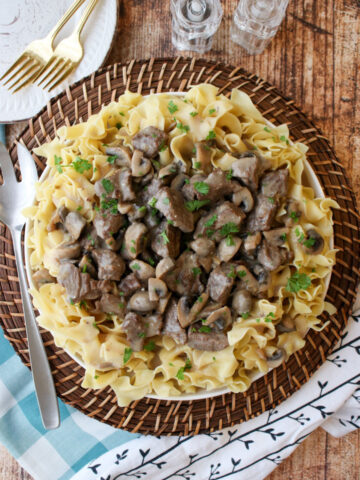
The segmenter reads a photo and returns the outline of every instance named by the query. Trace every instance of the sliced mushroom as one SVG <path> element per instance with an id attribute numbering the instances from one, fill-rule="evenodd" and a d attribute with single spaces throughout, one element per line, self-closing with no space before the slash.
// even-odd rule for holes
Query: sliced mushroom
<path id="1" fill-rule="evenodd" d="M 135 259 L 142 250 L 144 246 L 144 236 L 147 231 L 147 227 L 143 224 L 139 222 L 135 222 L 128 227 L 125 234 L 125 246 L 127 251 L 130 258 Z"/>
<path id="2" fill-rule="evenodd" d="M 285 316 L 277 326 L 276 326 L 279 332 L 284 333 L 288 333 L 296 330 L 294 319 L 288 316 Z"/>
<path id="3" fill-rule="evenodd" d="M 129 300 L 127 307 L 130 310 L 134 310 L 140 312 L 148 312 L 154 310 L 157 306 L 157 302 L 155 301 L 151 301 L 149 297 L 149 292 L 147 291 L 141 291 L 134 294 L 133 294 L 131 298 Z"/>
<path id="4" fill-rule="evenodd" d="M 82 273 L 88 273 L 94 278 L 96 278 L 97 274 L 96 268 L 94 266 L 91 259 L 88 255 L 84 255 L 79 263 L 79 267 Z"/>
<path id="5" fill-rule="evenodd" d="M 164 313 L 166 309 L 170 299 L 172 295 L 173 294 L 169 293 L 163 298 L 159 298 L 158 303 L 157 310 L 156 310 L 158 313 L 163 314 Z"/>
<path id="6" fill-rule="evenodd" d="M 146 329 L 146 337 L 150 337 L 158 335 L 160 336 L 163 323 L 162 315 L 158 314 L 153 314 L 144 318 L 144 322 Z"/>
<path id="7" fill-rule="evenodd" d="M 306 253 L 314 255 L 317 254 L 321 253 L 324 247 L 324 240 L 322 236 L 314 229 L 309 229 L 307 232 L 307 239 L 302 243 L 304 244 Z"/>
<path id="8" fill-rule="evenodd" d="M 110 156 L 115 156 L 116 158 L 116 165 L 119 166 L 123 166 L 130 167 L 131 163 L 131 152 L 129 148 L 122 146 L 110 146 L 106 148 L 105 153 Z"/>
<path id="9" fill-rule="evenodd" d="M 37 288 L 39 288 L 43 285 L 49 283 L 54 283 L 56 282 L 56 278 L 52 277 L 47 269 L 43 268 L 34 273 L 32 277 L 33 280 Z"/>
<path id="10" fill-rule="evenodd" d="M 200 237 L 190 243 L 190 246 L 199 257 L 205 257 L 213 253 L 214 253 L 215 247 L 215 243 L 211 240 L 207 238 L 201 237 Z"/>
<path id="11" fill-rule="evenodd" d="M 276 228 L 278 229 L 273 229 L 268 231 L 264 231 L 263 234 L 268 243 L 275 246 L 279 247 L 283 246 L 286 240 L 289 233 L 289 228 Z"/>
<path id="12" fill-rule="evenodd" d="M 200 165 L 199 169 L 203 171 L 203 172 L 207 174 L 211 173 L 212 169 L 211 159 L 212 157 L 212 152 L 211 148 L 206 144 L 208 143 L 199 142 L 195 144 L 196 152 L 196 162 Z"/>
<path id="13" fill-rule="evenodd" d="M 252 310 L 253 304 L 253 298 L 251 294 L 248 290 L 242 289 L 238 289 L 233 293 L 232 307 L 236 312 L 239 315 L 250 312 Z"/>
<path id="14" fill-rule="evenodd" d="M 202 293 L 191 306 L 191 298 L 187 296 L 182 296 L 179 300 L 177 308 L 179 322 L 182 328 L 186 327 L 195 321 L 197 316 L 205 306 L 207 301 L 209 297 L 207 293 Z"/>
<path id="15" fill-rule="evenodd" d="M 216 310 L 207 317 L 205 322 L 203 322 L 205 326 L 206 325 L 210 325 L 215 326 L 219 330 L 223 330 L 230 326 L 232 322 L 231 312 L 229 308 L 226 306 Z"/>
<path id="16" fill-rule="evenodd" d="M 242 249 L 246 254 L 251 256 L 255 254 L 256 249 L 260 243 L 261 241 L 261 232 L 257 232 L 253 234 L 248 234 L 242 244 Z"/>
<path id="17" fill-rule="evenodd" d="M 148 281 L 148 285 L 149 297 L 151 301 L 157 301 L 161 298 L 165 298 L 167 296 L 168 290 L 166 284 L 161 280 L 157 278 L 149 278 Z"/>
<path id="18" fill-rule="evenodd" d="M 188 176 L 182 173 L 180 173 L 173 179 L 170 185 L 170 187 L 171 189 L 180 191 L 183 187 L 185 184 L 186 180 L 190 179 L 189 178 Z"/>
<path id="19" fill-rule="evenodd" d="M 238 237 L 234 236 L 230 236 L 232 237 L 225 238 L 221 240 L 218 247 L 217 254 L 219 258 L 222 262 L 228 262 L 235 256 L 239 249 L 242 243 L 242 240 Z"/>
<path id="20" fill-rule="evenodd" d="M 274 350 L 272 354 L 270 355 L 266 355 L 266 357 L 267 363 L 270 369 L 278 367 L 285 359 L 285 351 L 281 348 Z"/>
<path id="21" fill-rule="evenodd" d="M 132 157 L 131 162 L 131 168 L 132 176 L 136 177 L 140 177 L 144 176 L 150 171 L 151 167 L 152 167 L 151 162 L 148 158 L 144 157 L 143 153 L 139 150 L 135 150 Z"/>
<path id="22" fill-rule="evenodd" d="M 287 213 L 284 219 L 284 222 L 287 227 L 291 227 L 297 224 L 298 224 L 300 218 L 302 214 L 302 209 L 301 211 L 300 203 L 294 200 L 291 200 L 287 205 L 286 210 L 287 208 Z"/>
<path id="23" fill-rule="evenodd" d="M 77 258 L 80 256 L 81 252 L 81 245 L 77 242 L 67 242 L 69 243 L 64 243 L 59 245 L 54 251 L 54 256 L 57 260 L 61 262 L 67 259 L 72 259 Z"/>
<path id="24" fill-rule="evenodd" d="M 250 293 L 256 296 L 259 292 L 259 283 L 252 273 L 249 270 L 246 266 L 241 264 L 236 267 L 237 281 L 237 287 L 240 289 L 244 289 L 249 290 Z"/>
<path id="25" fill-rule="evenodd" d="M 69 212 L 69 210 L 64 206 L 60 206 L 59 208 L 55 210 L 51 217 L 51 218 L 47 227 L 47 232 L 51 232 L 59 228 L 59 226 L 65 222 L 66 217 Z"/>
<path id="26" fill-rule="evenodd" d="M 140 351 L 143 349 L 145 333 L 144 331 L 145 329 L 141 316 L 133 312 L 126 313 L 126 315 L 124 320 L 122 324 L 122 329 L 126 334 L 128 340 L 133 351 Z"/>
<path id="27" fill-rule="evenodd" d="M 201 267 L 204 269 L 206 273 L 210 273 L 213 264 L 213 260 L 212 256 L 204 257 L 200 257 L 199 255 L 198 260 L 198 261 Z"/>
<path id="28" fill-rule="evenodd" d="M 130 268 L 140 280 L 144 281 L 148 281 L 147 280 L 155 275 L 155 271 L 154 267 L 153 267 L 147 263 L 140 260 L 133 260 L 129 265 Z"/>
<path id="29" fill-rule="evenodd" d="M 162 168 L 158 171 L 158 177 L 161 179 L 165 179 L 169 180 L 176 175 L 177 171 L 177 167 L 176 164 L 172 163 L 169 164 Z"/>
<path id="30" fill-rule="evenodd" d="M 169 257 L 164 257 L 166 258 L 161 259 L 159 263 L 157 264 L 155 272 L 156 278 L 162 279 L 162 278 L 166 276 L 167 272 L 168 273 L 175 268 L 175 263 L 173 259 Z"/>
<path id="31" fill-rule="evenodd" d="M 134 208 L 132 203 L 123 202 L 119 202 L 118 205 L 118 210 L 122 215 L 130 213 L 133 209 Z"/>
<path id="32" fill-rule="evenodd" d="M 253 209 L 254 205 L 254 200 L 252 195 L 249 189 L 245 187 L 240 187 L 238 190 L 233 193 L 232 198 L 232 202 L 237 206 L 247 213 L 251 211 Z"/>

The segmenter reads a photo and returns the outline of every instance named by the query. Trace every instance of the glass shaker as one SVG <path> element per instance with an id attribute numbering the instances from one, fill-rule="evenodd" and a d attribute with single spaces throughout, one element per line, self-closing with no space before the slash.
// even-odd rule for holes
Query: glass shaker
<path id="1" fill-rule="evenodd" d="M 235 12 L 231 29 L 231 36 L 233 41 L 241 46 L 250 54 L 257 54 L 262 53 L 275 35 L 284 17 L 289 0 L 240 0 Z"/>
<path id="2" fill-rule="evenodd" d="M 172 28 L 172 42 L 175 48 L 179 50 L 190 50 L 203 53 L 211 49 L 213 37 L 219 27 L 223 15 L 223 11 L 219 0 L 171 0 Z"/>

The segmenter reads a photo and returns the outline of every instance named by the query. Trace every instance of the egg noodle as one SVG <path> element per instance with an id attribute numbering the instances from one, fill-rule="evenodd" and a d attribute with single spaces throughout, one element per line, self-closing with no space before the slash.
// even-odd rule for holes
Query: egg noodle
<path id="1" fill-rule="evenodd" d="M 61 229 L 48 232 L 47 227 L 55 210 L 63 205 L 71 211 L 81 208 L 81 213 L 89 223 L 94 217 L 94 183 L 116 169 L 107 160 L 105 146 L 120 139 L 130 146 L 132 137 L 140 130 L 150 125 L 169 132 L 169 148 L 160 152 L 158 160 L 163 167 L 175 160 L 185 163 L 188 168 L 195 163 L 194 142 L 205 140 L 210 130 L 215 132 L 217 147 L 213 148 L 212 165 L 228 171 L 235 159 L 230 153 L 255 150 L 272 163 L 272 168 L 287 166 L 289 173 L 288 199 L 297 201 L 301 214 L 294 223 L 286 240 L 286 247 L 294 253 L 293 261 L 272 273 L 267 298 L 256 300 L 250 315 L 237 318 L 227 334 L 229 346 L 221 351 L 213 352 L 195 350 L 188 345 L 178 345 L 171 337 L 159 335 L 153 338 L 156 349 L 131 352 L 130 358 L 125 358 L 129 345 L 119 316 L 102 314 L 91 315 L 84 304 L 70 304 L 63 286 L 57 283 L 48 283 L 31 290 L 35 306 L 40 312 L 38 323 L 51 332 L 57 345 L 78 358 L 87 367 L 82 387 L 100 389 L 110 385 L 115 392 L 120 406 L 126 406 L 132 401 L 151 393 L 164 397 L 228 387 L 232 392 L 242 392 L 249 388 L 255 374 L 266 374 L 269 368 L 267 358 L 280 348 L 285 352 L 285 359 L 305 345 L 305 336 L 309 329 L 320 331 L 324 326 L 319 317 L 323 310 L 334 314 L 335 308 L 325 301 L 326 280 L 335 262 L 336 251 L 330 248 L 333 232 L 331 207 L 338 208 L 337 203 L 330 198 L 315 198 L 313 189 L 302 184 L 307 147 L 303 144 L 290 142 L 287 125 L 270 126 L 245 93 L 234 88 L 230 98 L 219 94 L 215 86 L 204 84 L 194 87 L 181 97 L 170 94 L 143 96 L 129 91 L 83 123 L 59 128 L 54 140 L 35 149 L 35 153 L 47 159 L 48 175 L 36 186 L 36 200 L 33 206 L 26 209 L 25 215 L 31 220 L 27 247 L 30 253 L 30 262 L 33 272 L 45 267 L 54 278 L 58 275 L 59 264 L 54 253 L 56 248 L 70 237 Z M 306 254 L 299 239 L 310 228 L 319 232 L 325 241 L 321 254 Z M 289 266 L 298 268 L 298 274 L 305 274 L 308 282 L 302 289 L 288 289 L 288 282 L 294 269 Z M 81 173 L 73 168 L 67 168 L 78 157 L 91 163 L 91 167 Z M 284 316 L 290 318 L 295 327 L 284 332 L 276 328 Z M 277 212 L 276 219 L 281 221 L 286 212 L 283 201 Z M 60 169 L 57 159 L 63 160 Z M 169 108 L 169 102 L 178 108 Z"/>

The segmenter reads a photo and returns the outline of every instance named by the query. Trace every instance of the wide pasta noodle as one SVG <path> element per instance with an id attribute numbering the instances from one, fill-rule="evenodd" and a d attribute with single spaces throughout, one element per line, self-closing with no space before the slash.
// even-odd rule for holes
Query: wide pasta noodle
<path id="1" fill-rule="evenodd" d="M 210 130 L 215 133 L 217 146 L 210 155 L 213 167 L 230 170 L 237 154 L 254 149 L 275 168 L 287 166 L 290 174 L 288 201 L 296 202 L 300 216 L 292 226 L 285 246 L 294 253 L 293 262 L 272 273 L 267 299 L 258 299 L 250 315 L 237 318 L 228 333 L 229 347 L 217 352 L 197 351 L 186 345 L 179 345 L 169 336 L 157 336 L 153 338 L 155 349 L 135 352 L 124 362 L 129 345 L 122 329 L 122 316 L 91 315 L 86 309 L 86 304 L 70 304 L 62 286 L 54 282 L 30 290 L 39 313 L 38 323 L 52 333 L 56 343 L 84 364 L 86 369 L 83 387 L 99 389 L 110 385 L 116 393 L 119 405 L 123 406 L 150 393 L 165 397 L 214 389 L 225 386 L 234 392 L 246 391 L 256 375 L 266 373 L 271 366 L 268 359 L 281 348 L 286 358 L 304 346 L 308 329 L 321 330 L 324 326 L 319 318 L 323 311 L 334 313 L 333 306 L 324 301 L 329 275 L 334 264 L 336 252 L 332 247 L 333 226 L 331 208 L 337 208 L 336 202 L 328 198 L 316 198 L 312 188 L 302 184 L 307 147 L 300 143 L 291 143 L 287 125 L 270 126 L 246 93 L 234 89 L 230 99 L 218 93 L 218 88 L 205 84 L 194 87 L 182 97 L 166 94 L 146 96 L 127 92 L 82 124 L 60 127 L 54 140 L 35 149 L 36 154 L 47 158 L 48 173 L 36 189 L 36 203 L 25 211 L 30 223 L 27 247 L 30 253 L 30 264 L 33 272 L 45 267 L 55 278 L 59 270 L 59 263 L 54 253 L 56 248 L 68 238 L 63 230 L 48 231 L 47 227 L 55 210 L 63 205 L 73 211 L 79 209 L 89 223 L 94 219 L 94 183 L 114 170 L 105 153 L 105 146 L 121 139 L 125 145 L 131 145 L 131 139 L 140 130 L 150 125 L 169 131 L 170 147 L 161 152 L 158 160 L 162 166 L 181 161 L 187 169 L 195 165 L 194 143 L 206 139 Z M 324 239 L 324 248 L 320 254 L 308 255 L 298 239 L 309 229 L 316 229 Z M 308 287 L 297 292 L 288 291 L 287 284 L 294 267 L 312 281 Z M 81 173 L 72 167 L 78 158 L 87 160 L 92 166 Z M 292 322 L 293 328 L 283 333 L 277 327 L 285 316 Z M 286 205 L 282 204 L 278 210 L 276 217 L 280 222 L 286 213 Z"/>

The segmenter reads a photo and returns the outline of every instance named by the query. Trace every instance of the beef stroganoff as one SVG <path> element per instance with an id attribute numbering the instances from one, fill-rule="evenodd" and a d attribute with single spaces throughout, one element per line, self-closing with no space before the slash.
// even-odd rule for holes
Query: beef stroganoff
<path id="1" fill-rule="evenodd" d="M 57 344 L 80 360 L 86 367 L 84 388 L 101 388 L 111 385 L 122 407 L 150 393 L 165 397 L 226 387 L 234 392 L 246 391 L 254 377 L 279 365 L 304 346 L 308 329 L 321 330 L 324 326 L 319 317 L 323 311 L 334 313 L 333 306 L 324 301 L 328 277 L 335 262 L 336 251 L 330 247 L 333 235 L 331 207 L 337 208 L 336 202 L 328 198 L 316 198 L 313 189 L 303 183 L 307 146 L 290 141 L 286 125 L 270 126 L 243 91 L 233 90 L 230 99 L 218 93 L 217 87 L 206 84 L 194 87 L 182 96 L 170 94 L 144 96 L 128 92 L 83 123 L 59 129 L 54 140 L 35 149 L 35 153 L 46 158 L 48 171 L 37 187 L 35 204 L 24 212 L 29 218 L 28 249 L 34 284 L 31 293 L 40 315 L 39 324 L 51 332 Z"/>

